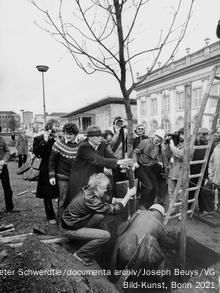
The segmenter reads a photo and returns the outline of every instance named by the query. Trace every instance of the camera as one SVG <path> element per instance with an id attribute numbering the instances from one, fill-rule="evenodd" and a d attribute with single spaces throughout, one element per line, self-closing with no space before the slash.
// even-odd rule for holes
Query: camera
<path id="1" fill-rule="evenodd" d="M 115 121 L 115 125 L 119 127 L 123 127 L 121 128 L 126 127 L 127 124 L 125 120 L 123 119 L 118 119 Z"/>
<path id="2" fill-rule="evenodd" d="M 170 133 L 166 135 L 167 137 L 165 140 L 165 144 L 169 144 L 171 139 L 173 140 L 175 146 L 179 144 L 180 140 L 180 134 L 177 132 L 173 132 L 175 133 Z"/>

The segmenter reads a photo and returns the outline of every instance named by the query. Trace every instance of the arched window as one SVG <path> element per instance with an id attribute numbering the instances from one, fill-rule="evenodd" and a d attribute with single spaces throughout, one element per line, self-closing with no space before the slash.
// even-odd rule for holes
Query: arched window
<path id="1" fill-rule="evenodd" d="M 164 119 L 163 122 L 163 129 L 167 132 L 165 133 L 169 133 L 171 130 L 171 124 L 169 120 L 170 119 Z"/>
<path id="2" fill-rule="evenodd" d="M 177 118 L 176 123 L 176 130 L 178 130 L 183 127 L 184 127 L 184 121 L 183 116 L 182 118 L 181 116 Z"/>
<path id="3" fill-rule="evenodd" d="M 151 129 L 152 131 L 156 131 L 158 127 L 158 122 L 156 120 L 152 120 L 151 125 Z"/>

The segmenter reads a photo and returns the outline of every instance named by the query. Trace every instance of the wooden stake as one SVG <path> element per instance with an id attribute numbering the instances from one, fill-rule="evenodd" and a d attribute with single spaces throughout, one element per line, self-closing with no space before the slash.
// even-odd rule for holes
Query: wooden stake
<path id="1" fill-rule="evenodd" d="M 183 172 L 182 189 L 183 193 L 181 208 L 181 218 L 179 246 L 180 252 L 179 250 L 180 256 L 180 268 L 183 269 L 185 268 L 186 256 L 186 240 L 187 234 L 186 236 L 187 226 L 186 228 L 187 222 L 188 199 L 189 176 L 190 172 L 190 152 L 191 130 L 191 91 L 192 93 L 191 83 L 187 83 L 186 85 L 185 83 L 185 104 L 184 127 L 184 145 L 183 168 Z"/>

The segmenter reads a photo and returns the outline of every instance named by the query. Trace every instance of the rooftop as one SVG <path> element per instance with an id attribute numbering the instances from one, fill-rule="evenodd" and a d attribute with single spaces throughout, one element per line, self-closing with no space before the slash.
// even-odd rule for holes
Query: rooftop
<path id="1" fill-rule="evenodd" d="M 77 115 L 78 114 L 85 113 L 83 112 L 89 111 L 102 106 L 110 104 L 124 104 L 124 99 L 122 98 L 116 97 L 112 97 L 108 96 L 108 97 L 100 99 L 99 101 L 92 103 L 84 107 L 78 109 L 63 116 L 63 118 L 66 118 Z M 130 99 L 131 106 L 132 105 L 136 105 L 136 99 Z"/>

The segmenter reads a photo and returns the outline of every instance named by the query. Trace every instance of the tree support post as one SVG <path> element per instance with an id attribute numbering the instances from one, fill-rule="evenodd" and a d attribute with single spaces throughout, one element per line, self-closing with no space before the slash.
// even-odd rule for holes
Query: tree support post
<path id="1" fill-rule="evenodd" d="M 187 227 L 187 222 L 188 200 L 188 189 L 189 185 L 190 165 L 190 153 L 191 131 L 191 91 L 192 93 L 191 83 L 187 83 L 186 85 L 185 83 L 185 102 L 184 125 L 184 147 L 183 168 L 182 191 L 183 197 L 182 195 L 181 214 L 180 236 L 179 241 L 180 241 L 179 246 L 180 264 L 180 268 L 183 269 L 185 268 L 186 258 L 186 243 L 187 233 L 186 235 Z"/>

